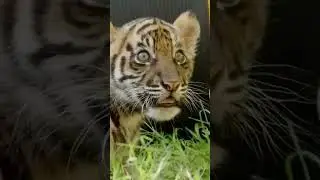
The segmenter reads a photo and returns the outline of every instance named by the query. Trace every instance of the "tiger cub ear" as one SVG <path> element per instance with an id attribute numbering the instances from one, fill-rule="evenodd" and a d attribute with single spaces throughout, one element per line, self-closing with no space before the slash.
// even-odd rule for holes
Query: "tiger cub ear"
<path id="1" fill-rule="evenodd" d="M 182 42 L 186 48 L 190 51 L 195 50 L 200 37 L 200 24 L 195 14 L 191 11 L 187 11 L 182 13 L 176 18 L 176 19 L 173 24 L 178 29 Z"/>
<path id="2" fill-rule="evenodd" d="M 118 32 L 118 28 L 113 25 L 111 21 L 110 24 L 110 42 L 113 42 L 115 40 L 117 32 Z"/>

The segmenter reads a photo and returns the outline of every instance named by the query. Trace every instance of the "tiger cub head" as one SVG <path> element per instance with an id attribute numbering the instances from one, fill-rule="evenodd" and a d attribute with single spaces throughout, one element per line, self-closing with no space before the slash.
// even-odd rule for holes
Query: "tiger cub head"
<path id="1" fill-rule="evenodd" d="M 188 11 L 179 15 L 173 23 L 170 23 L 157 18 L 140 18 L 132 21 L 120 27 L 116 27 L 110 22 L 110 70 L 110 88 L 111 92 L 112 106 L 117 109 L 127 110 L 127 112 L 142 112 L 143 115 L 158 121 L 164 121 L 172 119 L 181 112 L 181 107 L 186 100 L 188 91 L 188 84 L 193 72 L 197 47 L 200 36 L 200 25 L 196 16 L 192 12 Z"/>

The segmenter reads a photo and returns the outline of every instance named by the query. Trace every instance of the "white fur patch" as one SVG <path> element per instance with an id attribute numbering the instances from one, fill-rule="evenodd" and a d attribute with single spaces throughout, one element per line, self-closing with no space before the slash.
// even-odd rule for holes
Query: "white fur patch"
<path id="1" fill-rule="evenodd" d="M 149 108 L 146 113 L 145 113 L 147 117 L 154 119 L 158 121 L 167 121 L 171 120 L 181 112 L 181 109 L 178 107 L 151 107 L 153 108 Z"/>

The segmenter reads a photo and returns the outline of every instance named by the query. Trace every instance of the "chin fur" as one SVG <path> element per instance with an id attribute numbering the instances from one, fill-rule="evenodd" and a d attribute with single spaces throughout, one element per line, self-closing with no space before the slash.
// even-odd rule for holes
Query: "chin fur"
<path id="1" fill-rule="evenodd" d="M 171 120 L 178 115 L 181 111 L 182 110 L 178 107 L 151 107 L 153 108 L 148 108 L 147 113 L 146 111 L 146 116 L 149 118 L 151 118 L 157 121 L 167 121 Z"/>

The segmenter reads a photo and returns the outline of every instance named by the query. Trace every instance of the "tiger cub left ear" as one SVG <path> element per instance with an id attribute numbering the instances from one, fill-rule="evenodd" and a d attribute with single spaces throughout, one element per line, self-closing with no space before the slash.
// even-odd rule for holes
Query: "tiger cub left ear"
<path id="1" fill-rule="evenodd" d="M 118 32 L 118 28 L 113 25 L 111 21 L 110 24 L 110 42 L 113 42 L 115 40 L 117 32 Z"/>
<path id="2" fill-rule="evenodd" d="M 187 11 L 185 12 L 184 12 L 177 17 L 173 24 L 178 29 L 182 42 L 187 49 L 191 51 L 196 49 L 200 36 L 200 24 L 195 14 L 191 11 Z"/>

